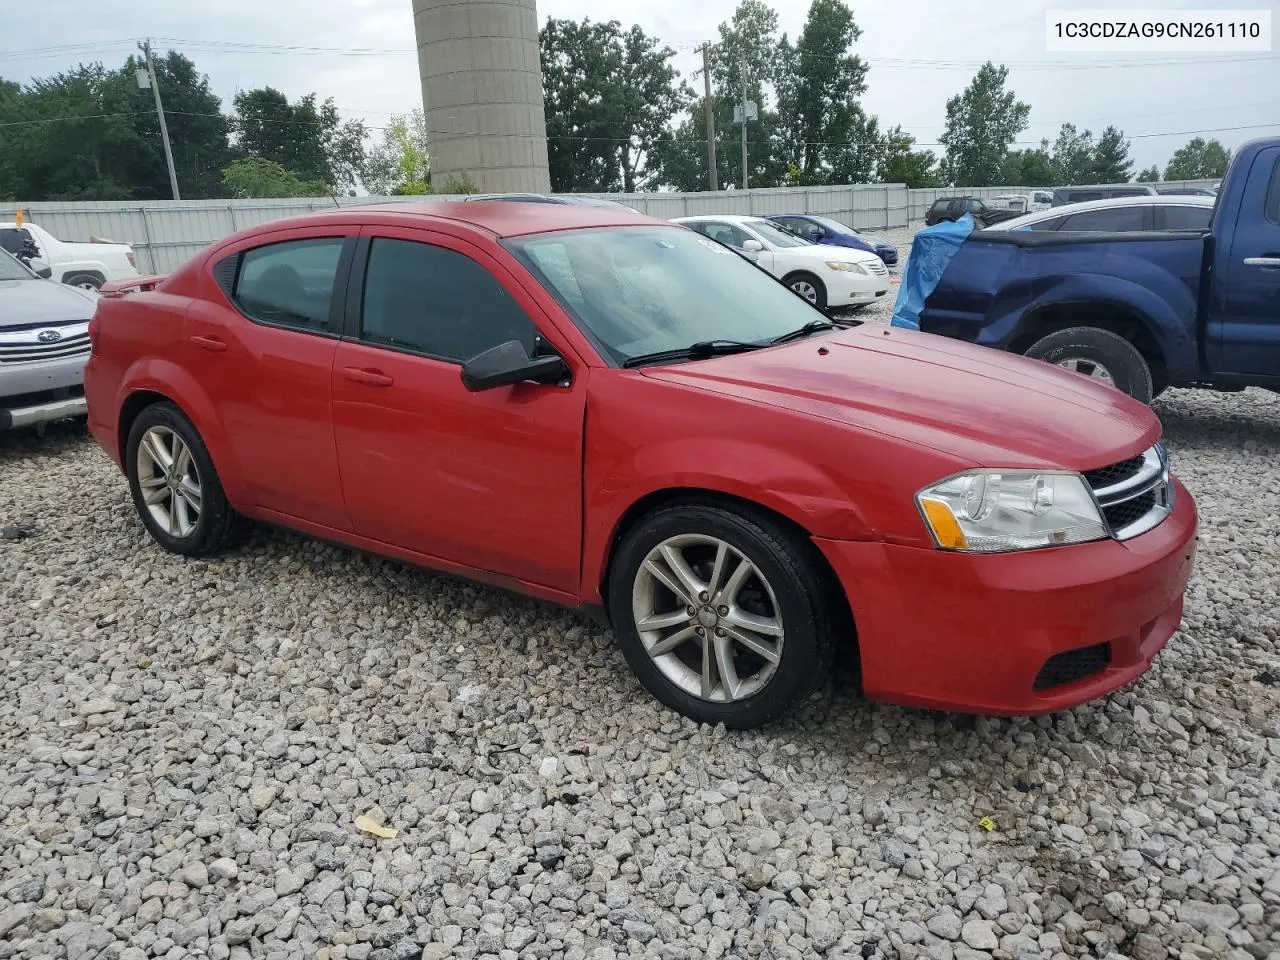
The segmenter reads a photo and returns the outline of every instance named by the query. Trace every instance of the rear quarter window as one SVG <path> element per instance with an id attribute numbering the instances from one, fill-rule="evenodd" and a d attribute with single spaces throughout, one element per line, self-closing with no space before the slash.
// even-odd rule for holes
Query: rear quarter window
<path id="1" fill-rule="evenodd" d="M 1208 230 L 1213 213 L 1213 208 L 1208 206 L 1170 205 L 1158 210 L 1158 214 L 1163 214 L 1162 229 L 1171 230 Z"/>

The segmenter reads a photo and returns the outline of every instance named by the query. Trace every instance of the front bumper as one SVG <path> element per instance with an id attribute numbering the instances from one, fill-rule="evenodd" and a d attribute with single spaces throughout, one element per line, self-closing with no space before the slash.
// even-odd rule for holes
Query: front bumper
<path id="1" fill-rule="evenodd" d="M 823 278 L 827 289 L 827 302 L 829 307 L 836 308 L 873 303 L 886 297 L 889 287 L 888 277 L 827 271 L 827 276 Z"/>
<path id="2" fill-rule="evenodd" d="M 1192 498 L 1176 479 L 1175 511 L 1154 530 L 1124 542 L 1110 541 L 1000 555 L 974 556 L 883 543 L 816 540 L 845 587 L 856 620 L 864 689 L 868 698 L 910 706 L 992 715 L 1035 715 L 1064 709 L 1115 691 L 1143 674 L 1180 625 L 1184 594 L 1194 563 L 1198 517 Z"/>
<path id="3" fill-rule="evenodd" d="M 86 404 L 82 388 L 85 356 L 74 356 L 30 363 L 6 364 L 0 368 L 0 430 L 15 429 L 86 414 Z"/>

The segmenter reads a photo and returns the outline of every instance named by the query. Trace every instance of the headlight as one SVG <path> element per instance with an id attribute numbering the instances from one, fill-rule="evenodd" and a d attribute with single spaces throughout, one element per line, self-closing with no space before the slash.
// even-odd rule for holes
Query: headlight
<path id="1" fill-rule="evenodd" d="M 1081 475 L 1070 473 L 1041 473 L 1022 471 L 974 471 L 949 478 L 917 493 L 917 503 L 938 547 L 944 550 L 987 553 L 1030 549 L 1107 539 L 1109 532 L 1093 496 Z"/>
<path id="2" fill-rule="evenodd" d="M 836 271 L 867 274 L 866 269 L 860 264 L 847 262 L 827 261 L 826 266 L 831 269 Z"/>

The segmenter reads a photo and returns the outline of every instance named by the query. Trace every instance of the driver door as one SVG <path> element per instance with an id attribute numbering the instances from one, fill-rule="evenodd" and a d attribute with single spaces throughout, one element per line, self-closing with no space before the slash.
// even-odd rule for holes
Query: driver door
<path id="1" fill-rule="evenodd" d="M 422 555 L 568 592 L 578 587 L 582 520 L 582 450 L 587 370 L 511 272 L 492 257 L 463 240 L 419 229 L 366 228 L 356 253 L 347 305 L 347 335 L 338 346 L 332 369 L 335 439 L 346 505 L 356 534 Z M 572 372 L 567 382 L 556 385 L 523 383 L 472 393 L 460 380 L 463 361 L 514 338 L 531 353 L 549 346 L 564 358 Z"/>

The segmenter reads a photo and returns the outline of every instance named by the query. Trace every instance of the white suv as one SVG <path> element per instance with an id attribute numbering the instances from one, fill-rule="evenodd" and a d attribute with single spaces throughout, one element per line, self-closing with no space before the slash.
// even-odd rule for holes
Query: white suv
<path id="1" fill-rule="evenodd" d="M 799 237 L 762 218 L 739 216 L 695 216 L 672 220 L 736 250 L 785 283 L 820 309 L 836 311 L 862 308 L 885 296 L 889 290 L 888 271 L 881 259 L 871 252 L 814 243 Z"/>

